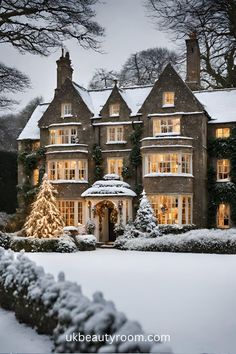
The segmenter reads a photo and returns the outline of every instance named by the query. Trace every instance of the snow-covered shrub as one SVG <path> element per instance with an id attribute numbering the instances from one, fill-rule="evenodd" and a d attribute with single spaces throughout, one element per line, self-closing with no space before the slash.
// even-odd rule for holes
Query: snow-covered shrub
<path id="1" fill-rule="evenodd" d="M 69 253 L 76 252 L 77 250 L 75 243 L 69 236 L 65 236 L 60 238 L 48 238 L 50 239 L 42 238 L 35 238 L 25 237 L 13 236 L 10 241 L 10 247 L 13 251 L 18 252 L 22 250 L 26 251 L 27 252 L 48 252 Z"/>
<path id="2" fill-rule="evenodd" d="M 4 212 L 0 212 L 0 231 L 5 231 L 6 229 L 6 227 L 9 221 L 12 216 L 13 215 L 10 215 Z"/>
<path id="3" fill-rule="evenodd" d="M 93 221 L 90 219 L 89 219 L 86 224 L 85 229 L 86 233 L 90 235 L 93 235 L 95 230 L 95 225 L 94 221 Z"/>
<path id="4" fill-rule="evenodd" d="M 10 246 L 11 234 L 4 233 L 0 231 L 0 247 L 2 247 L 6 249 L 8 249 Z"/>
<path id="5" fill-rule="evenodd" d="M 77 246 L 80 251 L 91 251 L 96 249 L 96 245 L 97 241 L 96 237 L 93 235 L 78 235 L 80 236 L 76 236 L 75 239 Z"/>
<path id="6" fill-rule="evenodd" d="M 197 229 L 196 225 L 192 224 L 188 225 L 159 225 L 159 228 L 161 232 L 163 235 L 170 234 L 180 234 L 193 230 Z"/>
<path id="7" fill-rule="evenodd" d="M 120 224 L 116 223 L 114 228 L 114 232 L 116 236 L 117 237 L 122 236 L 124 234 L 125 226 L 123 224 L 119 223 Z"/>
<path id="8" fill-rule="evenodd" d="M 125 342 L 120 340 L 114 341 L 112 345 L 108 345 L 105 341 L 89 342 L 91 341 L 72 341 L 66 340 L 71 335 L 80 333 L 82 335 L 100 335 L 104 337 L 107 333 L 111 335 L 118 334 L 132 335 L 141 334 L 145 334 L 138 322 L 129 321 L 123 313 L 117 311 L 113 303 L 104 299 L 101 293 L 95 293 L 92 300 L 84 296 L 79 285 L 65 280 L 64 274 L 60 272 L 57 282 L 51 274 L 45 274 L 43 268 L 38 266 L 21 252 L 16 258 L 12 251 L 6 251 L 0 248 L 0 305 L 15 312 L 18 319 L 36 328 L 39 333 L 53 334 L 54 347 L 54 351 L 58 353 L 97 352 L 112 352 L 116 353 L 125 352 L 142 352 L 147 353 L 152 351 L 151 343 L 147 342 Z"/>
<path id="9" fill-rule="evenodd" d="M 119 242 L 115 243 L 115 247 L 124 250 L 146 251 L 169 252 L 180 252 L 203 253 L 232 254 L 236 254 L 236 229 L 225 230 L 211 229 L 212 230 L 204 229 L 200 229 L 198 230 L 193 230 L 181 235 L 164 235 L 161 237 L 149 239 L 141 237 L 130 239 L 123 239 Z"/>

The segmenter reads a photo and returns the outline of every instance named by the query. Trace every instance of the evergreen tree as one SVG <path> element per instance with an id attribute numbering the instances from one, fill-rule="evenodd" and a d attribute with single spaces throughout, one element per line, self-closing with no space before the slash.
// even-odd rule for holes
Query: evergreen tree
<path id="1" fill-rule="evenodd" d="M 156 237 L 161 236 L 161 234 L 159 228 L 157 224 L 157 220 L 154 215 L 154 212 L 148 199 L 144 190 L 142 193 L 142 199 L 141 197 L 139 208 L 137 212 L 135 220 L 133 224 L 128 224 L 125 229 L 124 236 L 124 237 L 128 238 L 137 237 Z"/>
<path id="2" fill-rule="evenodd" d="M 63 232 L 64 223 L 58 208 L 56 199 L 54 195 L 56 192 L 55 190 L 48 180 L 47 175 L 45 174 L 36 200 L 33 204 L 32 210 L 30 215 L 27 220 L 24 226 L 24 231 L 28 237 L 41 238 L 52 238 L 62 236 Z"/>

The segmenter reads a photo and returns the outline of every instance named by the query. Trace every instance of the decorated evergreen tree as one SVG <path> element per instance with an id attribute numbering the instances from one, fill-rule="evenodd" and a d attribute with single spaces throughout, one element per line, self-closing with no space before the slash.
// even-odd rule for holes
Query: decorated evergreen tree
<path id="1" fill-rule="evenodd" d="M 133 224 L 127 224 L 126 229 L 125 227 L 124 237 L 128 238 L 137 237 L 156 237 L 161 236 L 161 233 L 157 224 L 157 220 L 154 215 L 154 212 L 148 199 L 144 190 L 142 193 L 142 199 L 141 197 L 139 208 L 137 212 L 135 220 Z"/>
<path id="2" fill-rule="evenodd" d="M 35 202 L 33 203 L 32 210 L 24 226 L 24 230 L 27 237 L 42 238 L 52 238 L 62 236 L 63 232 L 64 223 L 58 208 L 56 199 L 54 195 L 56 192 L 55 190 L 48 180 L 47 175 L 45 174 L 38 194 Z"/>

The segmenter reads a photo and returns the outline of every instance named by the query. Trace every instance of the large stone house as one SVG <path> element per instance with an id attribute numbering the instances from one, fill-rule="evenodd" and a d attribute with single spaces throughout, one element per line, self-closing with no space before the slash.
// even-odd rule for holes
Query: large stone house
<path id="1" fill-rule="evenodd" d="M 169 63 L 153 86 L 129 87 L 119 87 L 116 81 L 113 88 L 98 90 L 87 90 L 71 80 L 73 72 L 69 53 L 63 54 L 57 62 L 57 85 L 52 103 L 38 105 L 18 139 L 20 155 L 25 152 L 29 154 L 41 147 L 45 147 L 45 164 L 48 177 L 58 190 L 58 204 L 67 225 L 85 225 L 90 218 L 96 224 L 95 233 L 99 241 L 114 241 L 114 223 L 126 224 L 128 220 L 133 218 L 138 201 L 137 194 L 144 188 L 160 224 L 208 226 L 208 212 L 214 203 L 212 227 L 229 228 L 232 224 L 230 202 L 221 197 L 217 205 L 208 196 L 208 171 L 211 166 L 215 171 L 215 183 L 231 185 L 230 158 L 210 156 L 207 149 L 209 139 L 224 142 L 228 140 L 236 123 L 236 89 L 208 90 L 200 90 L 200 53 L 197 39 L 193 37 L 186 40 L 187 48 L 187 70 L 186 83 Z M 33 185 L 38 184 L 39 167 L 35 166 L 31 172 L 26 173 L 20 161 L 18 176 L 20 188 L 29 182 Z"/>

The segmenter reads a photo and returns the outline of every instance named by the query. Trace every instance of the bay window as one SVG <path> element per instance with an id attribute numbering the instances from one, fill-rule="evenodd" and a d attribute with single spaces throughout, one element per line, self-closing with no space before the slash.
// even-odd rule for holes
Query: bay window
<path id="1" fill-rule="evenodd" d="M 72 144 L 76 143 L 77 135 L 78 135 L 77 130 L 76 128 L 63 128 L 61 129 L 50 129 L 49 134 L 50 132 L 50 144 Z"/>
<path id="2" fill-rule="evenodd" d="M 185 225 L 192 224 L 192 195 L 149 195 L 148 197 L 149 199 L 159 224 L 166 225 Z"/>
<path id="3" fill-rule="evenodd" d="M 48 164 L 48 170 L 49 180 L 55 181 L 56 180 L 63 180 L 86 181 L 87 179 L 87 160 L 57 160 L 55 161 L 49 161 Z"/>
<path id="4" fill-rule="evenodd" d="M 153 121 L 153 136 L 163 135 L 174 134 L 180 134 L 180 118 L 176 118 L 170 117 L 168 118 L 154 118 Z"/>
<path id="5" fill-rule="evenodd" d="M 81 201 L 62 200 L 58 200 L 58 204 L 59 210 L 64 221 L 66 226 L 76 226 L 76 227 L 84 223 L 83 208 L 83 202 Z"/>
<path id="6" fill-rule="evenodd" d="M 161 153 L 163 154 L 157 153 L 159 154 L 150 154 L 146 155 L 145 160 L 144 174 L 148 176 L 148 175 L 157 174 L 192 174 L 192 155 L 187 153 Z"/>

